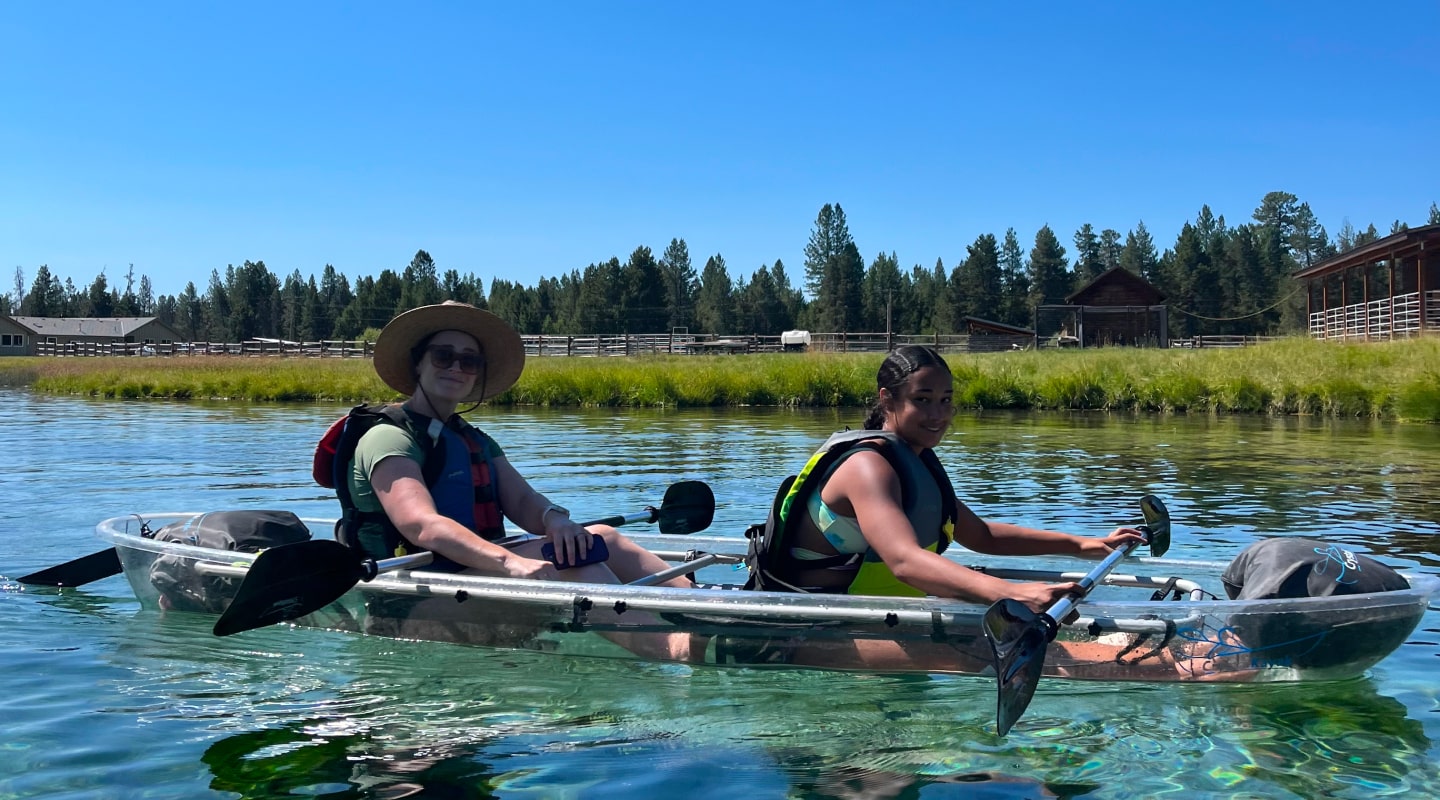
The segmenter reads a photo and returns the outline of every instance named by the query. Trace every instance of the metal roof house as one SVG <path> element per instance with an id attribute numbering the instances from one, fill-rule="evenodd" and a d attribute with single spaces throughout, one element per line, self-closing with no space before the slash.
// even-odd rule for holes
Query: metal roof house
<path id="1" fill-rule="evenodd" d="M 1296 271 L 1293 276 L 1306 286 L 1308 330 L 1312 338 L 1366 340 L 1404 338 L 1440 331 L 1440 223 L 1400 231 Z"/>
<path id="2" fill-rule="evenodd" d="M 119 355 L 140 353 L 148 346 L 172 344 L 182 338 L 176 330 L 156 317 L 86 318 L 16 316 L 0 318 L 0 356 L 69 355 Z"/>

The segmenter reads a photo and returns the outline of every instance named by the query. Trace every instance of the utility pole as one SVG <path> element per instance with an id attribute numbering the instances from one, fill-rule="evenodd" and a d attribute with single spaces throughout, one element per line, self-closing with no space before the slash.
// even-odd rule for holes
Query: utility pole
<path id="1" fill-rule="evenodd" d="M 893 288 L 887 290 L 887 317 L 886 322 L 887 344 L 887 353 L 894 350 L 892 323 L 893 301 Z"/>

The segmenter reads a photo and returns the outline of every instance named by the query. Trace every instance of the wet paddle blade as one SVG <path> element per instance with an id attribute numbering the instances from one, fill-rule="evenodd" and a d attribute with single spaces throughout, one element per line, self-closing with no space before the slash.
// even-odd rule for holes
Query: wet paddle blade
<path id="1" fill-rule="evenodd" d="M 338 599 L 361 579 L 362 571 L 359 560 L 347 547 L 333 540 L 311 540 L 269 548 L 261 552 L 248 571 L 234 599 L 214 626 L 214 635 L 225 636 L 297 618 L 318 610 Z"/>
<path id="2" fill-rule="evenodd" d="M 997 731 L 1004 737 L 1030 704 L 1043 670 L 1047 646 L 1053 635 L 1044 618 L 1036 614 L 1021 602 L 1011 599 L 996 601 L 986 612 L 983 623 L 984 634 L 991 645 L 998 689 L 997 706 Z"/>
<path id="3" fill-rule="evenodd" d="M 1171 536 L 1170 516 L 1163 502 L 1158 498 L 1152 495 L 1145 495 L 1139 500 L 1145 523 L 1145 527 L 1149 532 L 1149 545 L 1151 557 L 1160 557 L 1167 551 L 1170 544 Z"/>
<path id="4" fill-rule="evenodd" d="M 111 547 L 65 563 L 47 568 L 18 578 L 20 584 L 61 587 L 77 587 L 122 573 L 122 566 L 116 549 Z"/>
<path id="5" fill-rule="evenodd" d="M 713 491 L 706 483 L 699 481 L 682 481 L 671 485 L 667 490 L 660 509 L 658 522 L 660 533 L 681 535 L 694 533 L 707 529 L 713 520 L 715 501 Z"/>

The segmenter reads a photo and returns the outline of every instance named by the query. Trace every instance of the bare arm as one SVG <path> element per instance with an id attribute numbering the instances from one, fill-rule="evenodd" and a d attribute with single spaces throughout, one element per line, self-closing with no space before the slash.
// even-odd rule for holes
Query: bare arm
<path id="1" fill-rule="evenodd" d="M 557 556 L 564 562 L 572 562 L 581 558 L 588 552 L 593 537 L 587 530 L 571 520 L 567 514 L 549 510 L 554 504 L 544 495 L 532 487 L 505 457 L 493 459 L 492 464 L 500 490 L 500 506 L 504 515 L 527 532 L 547 537 L 555 546 Z"/>
<path id="2" fill-rule="evenodd" d="M 989 603 L 1004 598 L 1015 598 L 1038 610 L 1044 608 L 1075 587 L 1073 583 L 1054 584 L 1014 583 L 975 571 L 920 546 L 918 538 L 898 500 L 901 492 L 897 475 L 883 456 L 873 452 L 859 452 L 847 459 L 830 477 L 822 491 L 822 499 L 839 513 L 853 511 L 865 539 L 899 580 L 931 595 Z"/>
<path id="3" fill-rule="evenodd" d="M 554 568 L 546 562 L 526 558 L 484 539 L 461 524 L 439 513 L 423 477 L 420 466 L 411 458 L 392 456 L 379 461 L 371 470 L 370 483 L 387 516 L 405 538 L 419 546 L 466 566 L 490 574 L 514 577 L 555 577 Z"/>
<path id="4" fill-rule="evenodd" d="M 1025 527 L 1011 523 L 982 519 L 957 499 L 956 541 L 972 551 L 997 555 L 1021 555 L 1070 554 L 1099 559 L 1129 540 L 1144 538 L 1135 528 L 1119 527 L 1106 537 L 1082 537 L 1056 531 Z"/>

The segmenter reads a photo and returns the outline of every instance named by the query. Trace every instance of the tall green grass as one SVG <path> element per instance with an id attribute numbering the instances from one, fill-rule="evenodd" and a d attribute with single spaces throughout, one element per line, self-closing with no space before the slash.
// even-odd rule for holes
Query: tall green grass
<path id="1" fill-rule="evenodd" d="M 1121 348 L 946 355 L 954 374 L 957 406 L 986 409 L 1081 409 L 1196 413 L 1297 414 L 1440 422 L 1440 338 L 1385 343 L 1335 344 L 1297 338 L 1239 349 L 1164 350 Z M 656 356 L 625 358 L 531 358 L 518 385 L 490 402 L 502 405 L 695 407 L 756 405 L 779 406 L 854 407 L 872 402 L 881 354 L 804 354 Z M 256 401 L 377 401 L 397 398 L 363 359 L 194 358 L 0 358 L 0 385 L 29 386 L 41 392 L 123 398 L 220 398 Z"/>

